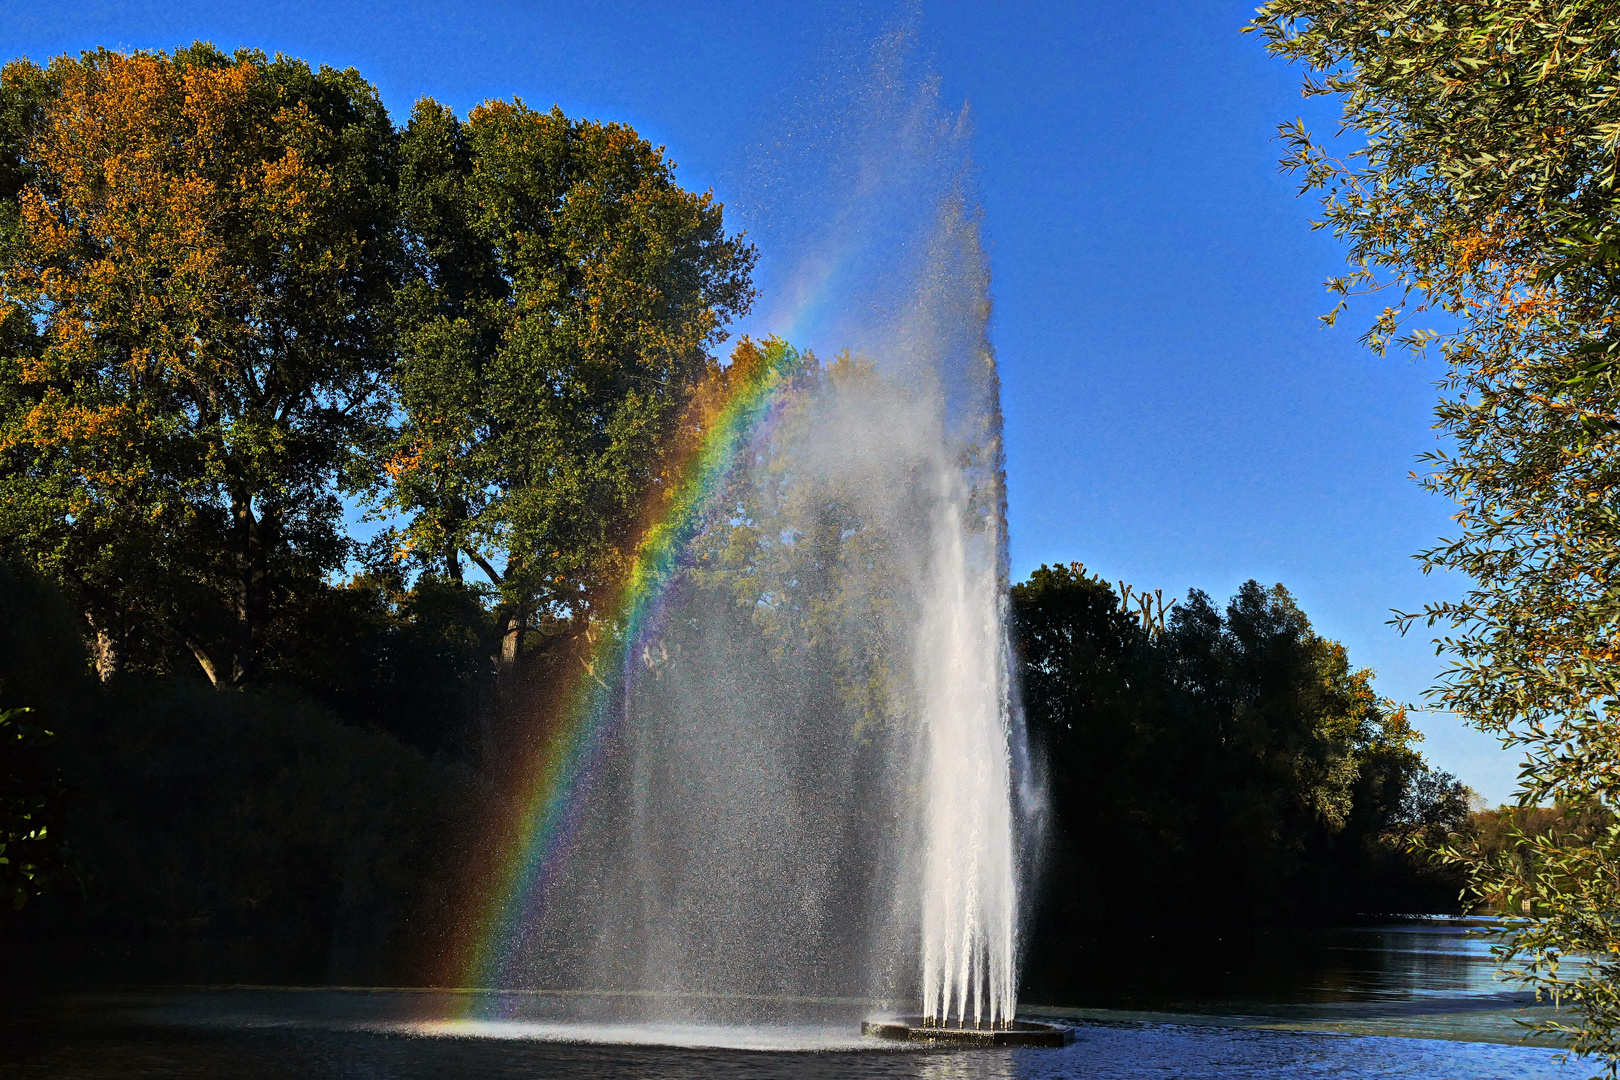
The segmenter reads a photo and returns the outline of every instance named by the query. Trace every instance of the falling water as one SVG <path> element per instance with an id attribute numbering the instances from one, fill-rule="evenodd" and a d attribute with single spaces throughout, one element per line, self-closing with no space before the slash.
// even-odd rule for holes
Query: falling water
<path id="1" fill-rule="evenodd" d="M 820 274 L 821 295 L 810 305 L 799 291 L 789 301 L 814 311 L 809 323 L 831 343 L 854 346 L 907 388 L 910 400 L 886 413 L 878 439 L 888 447 L 852 461 L 872 489 L 908 482 L 926 510 L 895 525 L 914 559 L 914 590 L 904 606 L 911 656 L 912 723 L 920 775 L 911 812 L 920 819 L 921 840 L 913 887 L 920 887 L 920 990 L 924 1022 L 990 1025 L 1009 1021 L 1016 1011 L 1020 849 L 1031 840 L 1020 813 L 1039 801 L 1024 771 L 1023 721 L 1018 712 L 1008 647 L 1005 487 L 998 374 L 987 334 L 990 280 L 974 194 L 967 114 L 949 115 L 939 107 L 937 80 L 918 71 L 903 31 L 880 40 L 868 78 L 816 102 L 828 118 L 799 139 L 797 169 L 818 157 L 831 161 L 792 219 L 799 227 L 819 209 L 828 223 L 822 236 L 800 247 L 800 274 Z M 858 443 L 846 424 L 828 423 L 822 437 L 844 447 Z"/>
<path id="2" fill-rule="evenodd" d="M 943 521 L 936 534 L 937 586 L 929 600 L 919 630 L 919 684 L 925 687 L 921 713 L 926 729 L 926 861 L 923 873 L 922 990 L 925 1022 L 999 1023 L 1015 1015 L 1015 953 L 1017 886 L 1009 749 L 1010 715 L 998 580 L 973 564 L 962 532 Z"/>
<path id="3" fill-rule="evenodd" d="M 1028 852 L 1029 787 L 1006 633 L 1007 562 L 999 381 L 988 337 L 989 277 L 975 197 L 966 116 L 941 108 L 937 81 L 918 71 L 907 35 L 884 37 L 855 77 L 835 77 L 806 97 L 780 137 L 762 149 L 744 220 L 764 253 L 765 297 L 751 332 L 779 334 L 799 348 L 792 377 L 759 427 L 618 675 L 616 734 L 580 790 L 567 850 L 547 854 L 547 874 L 503 967 L 512 986 L 605 990 L 644 1019 L 758 1022 L 760 1003 L 790 997 L 846 1000 L 856 1010 L 920 999 L 927 1022 L 989 1026 L 1011 1020 L 1016 1008 L 1020 864 Z"/>

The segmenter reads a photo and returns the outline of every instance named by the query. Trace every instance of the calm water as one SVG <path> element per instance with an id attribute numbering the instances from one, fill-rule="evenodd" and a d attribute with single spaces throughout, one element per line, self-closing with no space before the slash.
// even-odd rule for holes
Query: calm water
<path id="1" fill-rule="evenodd" d="M 667 1077 L 1042 1078 L 1414 1077 L 1429 1080 L 1508 1078 L 1579 1080 L 1595 1071 L 1577 1064 L 1558 1066 L 1551 1048 L 1517 1045 L 1515 1020 L 1547 1014 L 1524 995 L 1495 981 L 1485 945 L 1454 924 L 1403 923 L 1386 926 L 1291 935 L 1255 935 L 1175 944 L 1156 935 L 1111 975 L 1112 986 L 1071 1001 L 1031 1005 L 1024 1013 L 1074 1025 L 1077 1041 L 1067 1048 L 1006 1051 L 900 1049 L 858 1036 L 858 1019 L 880 1008 L 856 1002 L 686 999 L 674 1002 L 613 995 L 476 995 L 402 990 L 211 987 L 127 988 L 12 995 L 0 1037 L 0 1077 L 65 1080 L 138 1076 L 277 1078 Z"/>
<path id="2" fill-rule="evenodd" d="M 1087 971 L 1095 975 L 1077 1000 L 1071 987 L 1054 996 L 1037 988 L 1024 994 L 1023 1003 L 1053 1000 L 1067 1005 L 1178 1011 L 1305 1011 L 1354 1003 L 1424 1003 L 1443 999 L 1478 1006 L 1481 1001 L 1517 993 L 1515 986 L 1499 981 L 1482 921 L 1411 918 L 1374 925 L 1329 929 L 1202 934 L 1168 931 L 1124 941 L 1112 953 L 1100 945 L 1087 954 Z"/>

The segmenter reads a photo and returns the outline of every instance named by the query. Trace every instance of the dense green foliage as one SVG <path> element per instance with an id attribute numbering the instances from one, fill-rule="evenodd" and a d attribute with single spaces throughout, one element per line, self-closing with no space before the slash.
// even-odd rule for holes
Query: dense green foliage
<path id="1" fill-rule="evenodd" d="M 54 588 L 27 569 L 0 560 L 0 843 L 5 845 L 0 866 L 0 928 L 4 931 L 6 911 L 22 909 L 33 897 L 44 894 L 51 902 L 62 902 L 73 889 L 63 887 L 82 873 L 63 825 L 72 797 L 61 770 L 60 724 L 84 717 L 88 700 L 82 692 L 89 687 L 82 627 Z"/>
<path id="2" fill-rule="evenodd" d="M 398 272 L 393 185 L 393 130 L 375 92 L 356 75 L 244 51 L 232 59 L 202 44 L 168 56 L 99 51 L 39 68 L 23 60 L 7 65 L 0 81 L 0 116 L 10 121 L 0 241 L 0 308 L 22 337 L 0 370 L 0 535 L 71 592 L 95 631 L 103 677 L 112 677 L 128 659 L 145 671 L 172 670 L 179 654 L 221 686 L 253 680 L 268 651 L 296 632 L 283 616 L 348 556 L 340 494 L 357 490 L 367 474 L 366 451 L 388 413 L 390 295 Z"/>
<path id="3" fill-rule="evenodd" d="M 406 417 L 388 464 L 392 484 L 387 505 L 409 516 L 402 539 L 428 566 L 457 581 L 466 555 L 496 584 L 503 625 L 503 660 L 513 660 L 528 637 L 559 621 L 582 626 L 629 565 L 645 512 L 666 484 L 670 455 L 681 447 L 693 395 L 720 370 L 708 349 L 722 338 L 722 326 L 750 303 L 753 249 L 724 232 L 720 205 L 680 189 L 663 154 L 623 125 L 582 122 L 504 102 L 485 103 L 462 122 L 442 106 L 424 99 L 401 136 L 401 196 L 412 262 L 410 284 L 401 292 L 402 357 L 397 380 Z"/>
<path id="4" fill-rule="evenodd" d="M 692 438 L 692 397 L 721 370 L 711 352 L 727 322 L 750 304 L 753 249 L 725 232 L 720 205 L 675 183 L 673 164 L 632 130 L 497 101 L 480 104 L 465 121 L 426 98 L 398 130 L 360 75 L 197 44 L 172 54 L 99 51 L 38 66 L 17 60 L 0 75 L 0 538 L 68 592 L 94 632 L 101 676 L 174 674 L 195 665 L 218 687 L 277 682 L 310 659 L 307 636 L 338 608 L 365 622 L 359 597 L 330 587 L 360 553 L 343 524 L 345 498 L 401 518 L 375 562 L 385 578 L 387 556 L 460 588 L 465 557 L 476 563 L 500 611 L 503 671 L 534 635 L 578 632 L 633 553 L 642 520 L 666 486 L 669 456 Z"/>
<path id="5" fill-rule="evenodd" d="M 1354 153 L 1335 157 L 1296 123 L 1282 129 L 1293 150 L 1283 162 L 1323 196 L 1323 226 L 1347 243 L 1352 271 L 1332 285 L 1343 294 L 1387 284 L 1402 294 L 1370 331 L 1374 346 L 1438 344 L 1449 368 L 1437 416 L 1454 449 L 1428 457 L 1424 485 L 1457 501 L 1459 532 L 1423 556 L 1426 567 L 1461 571 L 1473 583 L 1459 602 L 1432 605 L 1412 620 L 1443 628 L 1438 643 L 1454 663 L 1438 690 L 1438 702 L 1527 754 L 1520 797 L 1607 813 L 1620 795 L 1620 610 L 1613 572 L 1620 557 L 1620 196 L 1615 168 L 1620 126 L 1620 10 L 1597 0 L 1401 0 L 1272 0 L 1252 24 L 1272 52 L 1306 68 L 1306 94 L 1337 97 Z M 1475 887 L 1524 917 L 1500 953 L 1532 986 L 1573 1006 L 1581 1022 L 1564 1029 L 1578 1052 L 1603 1056 L 1610 1076 L 1620 1073 L 1620 832 L 1610 827 L 1520 837 L 1538 856 L 1529 860 L 1464 845 L 1450 854 L 1473 874 Z M 1429 307 L 1443 311 L 1450 331 L 1403 330 L 1404 320 Z"/>
<path id="6" fill-rule="evenodd" d="M 1408 842 L 1418 833 L 1441 840 L 1463 827 L 1468 811 L 1466 788 L 1425 766 L 1403 712 L 1372 694 L 1369 671 L 1351 670 L 1343 647 L 1318 636 L 1285 589 L 1246 583 L 1223 612 L 1195 589 L 1163 619 L 1130 609 L 1121 593 L 1076 565 L 1042 568 L 1013 590 L 1013 617 L 1031 739 L 1046 756 L 1054 821 L 1041 918 L 1033 934 L 1031 977 L 1038 986 L 1056 984 L 1093 927 L 1164 923 L 1232 925 L 1324 921 L 1376 912 L 1456 910 L 1459 881 L 1409 853 Z"/>
<path id="7" fill-rule="evenodd" d="M 316 593 L 299 612 L 297 638 L 280 651 L 265 675 L 279 685 L 297 690 L 352 722 L 373 726 L 431 754 L 476 762 L 485 751 L 484 733 L 494 694 L 493 656 L 497 648 L 496 623 L 480 589 L 425 573 L 407 583 L 397 563 L 390 561 Z"/>

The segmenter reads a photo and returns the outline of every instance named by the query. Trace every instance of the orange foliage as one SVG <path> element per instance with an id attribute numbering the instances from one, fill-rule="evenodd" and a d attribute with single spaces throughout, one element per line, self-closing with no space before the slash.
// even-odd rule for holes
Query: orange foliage
<path id="1" fill-rule="evenodd" d="M 22 183 L 0 280 L 0 313 L 32 322 L 28 348 L 0 361 L 14 404 L 0 420 L 0 445 L 16 464 L 9 490 L 46 491 L 8 526 L 30 536 L 31 556 L 77 582 L 110 623 L 137 608 L 164 609 L 174 594 L 165 574 L 212 592 L 211 601 L 256 628 L 269 618 L 268 564 L 300 545 L 265 516 L 309 515 L 309 566 L 333 560 L 331 493 L 376 416 L 378 368 L 388 360 L 369 318 L 395 272 L 381 179 L 390 129 L 373 93 L 351 72 L 312 72 L 298 61 L 244 52 L 230 58 L 200 44 L 173 54 L 98 52 L 54 59 L 46 71 L 20 60 L 0 71 L 7 90 L 32 103 L 21 134 Z M 222 543 L 212 526 L 182 537 L 177 530 L 205 516 L 243 532 Z M 234 667 L 251 670 L 251 641 Z M 332 118 L 361 138 L 341 139 Z"/>
<path id="2" fill-rule="evenodd" d="M 307 148 L 322 137 L 305 104 L 265 108 L 265 97 L 276 94 L 261 65 L 244 58 L 228 64 L 181 63 L 165 55 L 100 53 L 81 61 L 60 59 L 50 67 L 59 89 L 29 150 L 42 178 L 19 196 L 22 256 L 7 287 L 22 303 L 48 313 L 49 346 L 39 358 L 22 361 L 18 374 L 23 383 L 81 384 L 91 376 L 102 392 L 130 398 L 177 393 L 193 408 L 218 412 L 218 395 L 240 378 L 265 298 L 244 248 L 271 233 L 282 243 L 294 243 L 311 222 L 309 202 L 331 186 L 331 177 L 311 165 Z M 27 421 L 25 436 L 39 445 L 133 438 L 126 403 L 77 404 L 64 413 L 47 398 Z"/>

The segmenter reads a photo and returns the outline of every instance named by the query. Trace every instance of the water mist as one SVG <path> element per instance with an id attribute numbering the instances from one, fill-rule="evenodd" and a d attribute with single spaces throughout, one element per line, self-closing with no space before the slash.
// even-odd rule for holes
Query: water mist
<path id="1" fill-rule="evenodd" d="M 788 999 L 859 1013 L 920 1002 L 927 1023 L 992 1027 L 1016 1013 L 1020 866 L 1027 854 L 1023 729 L 1008 655 L 1005 502 L 997 370 L 987 336 L 989 273 L 980 237 L 965 119 L 940 108 L 936 83 L 915 73 L 904 34 L 879 43 L 864 78 L 824 86 L 774 144 L 762 149 L 745 222 L 767 257 L 757 329 L 789 341 L 768 348 L 786 375 L 734 464 L 710 496 L 705 518 L 615 673 L 613 736 L 575 795 L 567 847 L 548 854 L 546 879 L 523 916 L 503 970 L 511 986 L 606 992 L 631 1019 L 763 1022 Z"/>

